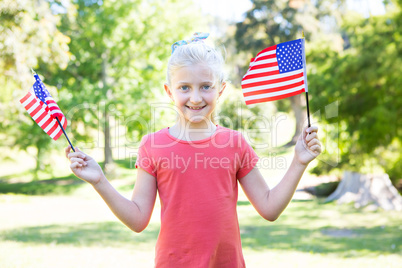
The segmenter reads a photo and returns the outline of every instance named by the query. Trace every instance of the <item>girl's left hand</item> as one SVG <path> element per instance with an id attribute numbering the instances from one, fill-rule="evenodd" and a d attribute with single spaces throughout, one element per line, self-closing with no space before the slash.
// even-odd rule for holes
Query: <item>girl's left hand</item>
<path id="1" fill-rule="evenodd" d="M 313 126 L 304 129 L 299 138 L 296 144 L 295 149 L 295 157 L 298 162 L 303 165 L 307 165 L 321 153 L 321 144 L 318 138 L 317 131 L 318 133 L 318 127 Z"/>

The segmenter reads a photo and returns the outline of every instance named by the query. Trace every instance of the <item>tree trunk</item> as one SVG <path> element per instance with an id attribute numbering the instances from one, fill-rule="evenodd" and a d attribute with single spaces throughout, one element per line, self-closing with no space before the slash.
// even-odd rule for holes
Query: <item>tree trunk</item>
<path id="1" fill-rule="evenodd" d="M 337 200 L 337 204 L 349 203 L 354 202 L 355 207 L 359 208 L 367 206 L 371 209 L 376 209 L 380 207 L 386 210 L 393 210 L 402 211 L 402 198 L 396 189 L 392 184 L 387 174 L 379 175 L 363 174 L 352 172 L 345 172 L 342 180 L 335 191 L 328 197 L 326 201 L 332 201 Z"/>
<path id="2" fill-rule="evenodd" d="M 104 116 L 105 116 L 104 135 L 104 144 L 105 142 L 104 149 L 104 169 L 107 169 L 107 166 L 113 163 L 112 150 L 111 151 L 110 140 L 111 140 L 110 133 L 110 129 L 109 114 L 108 114 L 105 109 Z"/>
<path id="3" fill-rule="evenodd" d="M 42 150 L 40 146 L 38 146 L 40 145 L 36 146 L 37 150 L 37 154 L 35 158 L 36 162 L 36 167 L 35 167 L 33 180 L 35 181 L 39 180 L 38 172 L 42 169 Z"/>
<path id="4" fill-rule="evenodd" d="M 107 104 L 105 104 L 104 111 L 104 161 L 103 168 L 105 173 L 109 174 L 113 173 L 114 169 L 112 153 L 111 147 L 110 126 L 109 114 L 107 110 L 108 109 Z M 103 91 L 106 97 L 108 97 L 112 93 L 107 84 L 107 56 L 105 52 L 102 56 L 103 59 L 102 64 L 102 75 Z"/>

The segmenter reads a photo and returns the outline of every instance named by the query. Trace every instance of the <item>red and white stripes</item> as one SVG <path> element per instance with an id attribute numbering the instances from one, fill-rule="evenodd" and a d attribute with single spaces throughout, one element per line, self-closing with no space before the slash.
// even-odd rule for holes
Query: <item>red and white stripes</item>
<path id="1" fill-rule="evenodd" d="M 292 71 L 281 73 L 278 65 L 277 54 L 277 45 L 266 48 L 256 55 L 256 57 L 251 60 L 250 66 L 247 72 L 244 76 L 241 84 L 245 101 L 247 105 L 251 104 L 277 100 L 300 94 L 305 91 L 304 74 L 304 68 Z"/>
<path id="2" fill-rule="evenodd" d="M 40 127 L 52 138 L 56 140 L 62 135 L 62 131 L 58 123 L 51 113 L 52 107 L 48 108 L 48 106 L 40 101 L 35 95 L 31 89 L 20 101 L 29 114 Z M 67 121 L 65 117 L 57 106 L 56 104 L 57 109 L 61 112 L 56 114 L 60 114 L 59 119 L 64 129 L 67 125 Z"/>

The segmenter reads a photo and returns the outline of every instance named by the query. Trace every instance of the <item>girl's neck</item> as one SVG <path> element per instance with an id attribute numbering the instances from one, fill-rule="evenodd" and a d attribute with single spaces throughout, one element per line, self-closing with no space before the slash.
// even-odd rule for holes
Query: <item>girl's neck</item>
<path id="1" fill-rule="evenodd" d="M 185 121 L 179 119 L 176 124 L 169 128 L 169 133 L 176 138 L 183 140 L 189 141 L 193 141 L 200 140 L 210 137 L 215 133 L 217 127 L 212 121 L 208 120 L 197 123 L 193 123 Z"/>

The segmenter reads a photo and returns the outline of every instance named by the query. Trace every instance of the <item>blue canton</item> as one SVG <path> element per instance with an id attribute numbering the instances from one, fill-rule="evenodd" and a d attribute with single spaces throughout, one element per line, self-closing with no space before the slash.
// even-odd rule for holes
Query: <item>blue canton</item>
<path id="1" fill-rule="evenodd" d="M 277 45 L 276 52 L 277 60 L 280 73 L 284 73 L 298 70 L 303 68 L 303 61 L 302 46 L 301 39 L 295 40 L 283 43 Z"/>
<path id="2" fill-rule="evenodd" d="M 43 103 L 47 105 L 46 101 L 46 97 L 47 98 L 52 96 L 50 94 L 43 83 L 40 79 L 38 75 L 34 75 L 36 80 L 36 81 L 33 86 L 33 87 L 35 94 Z"/>

